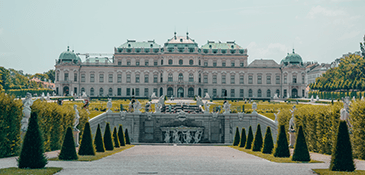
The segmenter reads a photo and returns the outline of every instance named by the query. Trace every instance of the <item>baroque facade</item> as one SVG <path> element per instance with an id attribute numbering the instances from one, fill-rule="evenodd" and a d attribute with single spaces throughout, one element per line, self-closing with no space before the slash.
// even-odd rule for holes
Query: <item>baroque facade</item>
<path id="1" fill-rule="evenodd" d="M 56 89 L 57 95 L 69 95 L 73 93 L 79 95 L 84 92 L 91 97 L 150 97 L 154 92 L 156 96 L 166 95 L 170 97 L 187 98 L 197 95 L 204 97 L 206 93 L 215 98 L 231 98 L 240 99 L 244 98 L 263 99 L 273 98 L 276 93 L 279 98 L 294 97 L 301 97 L 305 95 L 306 82 L 305 81 L 306 71 L 301 57 L 294 52 L 288 55 L 278 64 L 274 60 L 264 59 L 257 59 L 248 65 L 248 51 L 232 41 L 225 42 L 227 43 L 210 41 L 200 47 L 187 33 L 186 36 L 179 36 L 175 35 L 161 46 L 154 41 L 138 42 L 132 39 L 114 49 L 113 58 L 101 57 L 89 57 L 83 62 L 78 55 L 68 49 L 59 56 L 55 64 Z"/>

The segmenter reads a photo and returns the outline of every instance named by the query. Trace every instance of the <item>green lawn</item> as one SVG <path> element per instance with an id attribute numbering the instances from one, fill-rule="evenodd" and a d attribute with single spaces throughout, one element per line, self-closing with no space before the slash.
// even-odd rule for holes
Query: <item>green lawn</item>
<path id="1" fill-rule="evenodd" d="M 23 175 L 51 175 L 56 173 L 62 170 L 62 168 L 56 167 L 47 167 L 39 169 L 22 169 L 15 167 L 12 167 L 8 168 L 0 169 L 0 174 L 3 175 L 12 175 L 16 174 Z"/>
<path id="2" fill-rule="evenodd" d="M 95 156 L 78 156 L 78 160 L 75 161 L 91 161 L 98 160 L 105 157 L 109 156 L 122 151 L 133 147 L 135 145 L 128 145 L 123 147 L 118 148 L 114 148 L 114 150 L 112 151 L 98 152 L 97 151 Z M 51 158 L 48 160 L 55 161 L 60 161 L 57 156 L 57 158 Z"/>
<path id="3" fill-rule="evenodd" d="M 336 171 L 331 171 L 328 169 L 312 169 L 314 172 L 320 175 L 356 175 L 365 174 L 365 170 L 356 170 L 353 172 Z"/>
<path id="4" fill-rule="evenodd" d="M 260 152 L 255 152 L 249 149 L 241 148 L 237 146 L 229 146 L 240 151 L 242 151 L 253 155 L 258 157 L 266 159 L 273 162 L 282 163 L 324 163 L 321 161 L 312 160 L 308 162 L 306 161 L 293 161 L 292 162 L 291 157 L 287 158 L 282 158 L 274 157 L 273 154 L 264 154 Z"/>

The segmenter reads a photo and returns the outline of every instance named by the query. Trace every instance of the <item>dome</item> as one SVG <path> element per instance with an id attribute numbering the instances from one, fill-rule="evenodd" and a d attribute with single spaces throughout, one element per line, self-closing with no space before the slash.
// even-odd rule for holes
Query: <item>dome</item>
<path id="1" fill-rule="evenodd" d="M 288 52 L 288 55 L 280 62 L 283 63 L 286 65 L 289 63 L 292 64 L 302 64 L 303 62 L 301 56 L 295 53 L 294 50 L 293 48 L 293 53 L 289 54 Z"/>
<path id="2" fill-rule="evenodd" d="M 67 51 L 62 52 L 59 57 L 59 61 L 66 62 L 72 62 L 76 63 L 81 62 L 81 60 L 79 56 L 78 56 L 73 52 L 69 51 L 69 45 L 67 48 Z"/>

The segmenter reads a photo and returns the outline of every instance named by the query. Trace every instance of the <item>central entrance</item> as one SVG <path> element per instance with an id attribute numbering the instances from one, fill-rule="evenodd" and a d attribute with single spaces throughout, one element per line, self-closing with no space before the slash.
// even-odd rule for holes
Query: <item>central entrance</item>
<path id="1" fill-rule="evenodd" d="M 66 96 L 70 95 L 69 94 L 69 87 L 68 86 L 64 86 L 63 90 L 63 94 Z"/>
<path id="2" fill-rule="evenodd" d="M 293 98 L 297 98 L 298 97 L 298 93 L 297 89 L 292 89 L 292 96 Z"/>
<path id="3" fill-rule="evenodd" d="M 177 91 L 177 97 L 184 97 L 184 89 L 181 87 L 179 87 Z"/>

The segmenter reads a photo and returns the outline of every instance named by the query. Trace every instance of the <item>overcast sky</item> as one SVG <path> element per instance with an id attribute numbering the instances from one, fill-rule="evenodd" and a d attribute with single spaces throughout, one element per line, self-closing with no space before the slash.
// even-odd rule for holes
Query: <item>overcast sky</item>
<path id="1" fill-rule="evenodd" d="M 279 63 L 293 48 L 306 61 L 330 62 L 346 53 L 360 50 L 359 45 L 365 33 L 365 0 L 261 0 L 243 0 L 233 1 L 211 0 L 207 1 L 195 0 L 174 1 L 168 0 L 164 1 L 120 0 L 111 1 L 38 0 L 0 0 L 0 66 L 17 69 L 31 74 L 44 72 L 54 68 L 55 61 L 68 45 L 78 53 L 113 53 L 114 47 L 118 47 L 129 39 L 140 41 L 154 40 L 161 45 L 173 36 L 174 31 L 183 36 L 189 31 L 189 36 L 194 39 L 200 46 L 210 40 L 226 42 L 234 40 L 239 45 L 248 49 L 249 63 L 258 58 L 270 58 Z"/>

